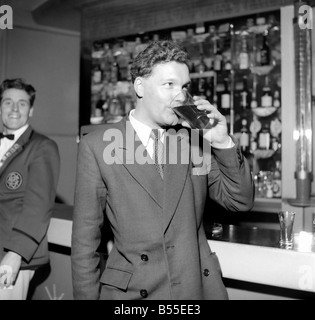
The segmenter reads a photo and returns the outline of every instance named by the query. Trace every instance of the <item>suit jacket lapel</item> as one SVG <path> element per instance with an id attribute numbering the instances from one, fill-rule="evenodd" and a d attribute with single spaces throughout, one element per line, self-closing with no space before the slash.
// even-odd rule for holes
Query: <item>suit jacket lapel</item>
<path id="1" fill-rule="evenodd" d="M 190 163 L 190 153 L 189 136 L 186 129 L 183 129 L 182 132 L 177 132 L 173 129 L 169 129 L 167 135 L 166 143 L 167 157 L 167 162 L 164 168 L 164 211 L 163 215 L 164 223 L 164 232 L 166 231 L 173 217 L 181 197 L 184 186 L 187 178 L 188 170 Z"/>
<path id="2" fill-rule="evenodd" d="M 0 161 L 0 176 L 1 176 L 5 169 L 13 160 L 24 148 L 26 143 L 30 140 L 31 135 L 33 131 L 31 127 L 29 126 L 26 130 L 21 136 L 15 143 L 6 153 Z"/>
<path id="3" fill-rule="evenodd" d="M 158 205 L 162 208 L 163 206 L 163 187 L 161 178 L 154 165 L 153 161 L 148 154 L 145 148 L 141 142 L 129 121 L 125 119 L 119 123 L 118 127 L 122 135 L 119 135 L 118 142 L 118 151 L 116 154 L 116 158 L 128 171 Z"/>

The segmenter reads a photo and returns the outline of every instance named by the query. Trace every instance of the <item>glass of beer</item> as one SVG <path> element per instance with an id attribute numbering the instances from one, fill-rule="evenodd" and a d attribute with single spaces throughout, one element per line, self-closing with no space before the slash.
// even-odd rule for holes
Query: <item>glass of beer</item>
<path id="1" fill-rule="evenodd" d="M 204 110 L 199 110 L 194 103 L 195 102 L 193 98 L 187 90 L 183 90 L 177 94 L 174 98 L 171 103 L 171 107 L 175 113 L 178 117 L 184 120 L 189 124 L 191 128 L 196 129 L 210 129 L 212 126 L 207 116 L 207 112 Z"/>

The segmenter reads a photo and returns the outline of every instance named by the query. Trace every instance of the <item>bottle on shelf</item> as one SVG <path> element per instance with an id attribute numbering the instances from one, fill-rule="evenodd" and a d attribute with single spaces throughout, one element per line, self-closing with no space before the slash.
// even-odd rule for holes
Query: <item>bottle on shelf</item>
<path id="1" fill-rule="evenodd" d="M 206 98 L 209 102 L 213 104 L 214 96 L 214 77 L 207 77 L 206 80 L 206 89 L 205 94 Z"/>
<path id="2" fill-rule="evenodd" d="M 251 137 L 252 137 L 256 139 L 258 136 L 258 132 L 261 130 L 262 126 L 261 122 L 259 121 L 257 116 L 255 115 L 253 115 L 253 119 L 251 123 L 250 124 L 250 128 L 249 126 Z"/>
<path id="3" fill-rule="evenodd" d="M 221 44 L 220 37 L 216 34 L 215 33 L 214 44 L 214 60 L 213 65 L 214 71 L 219 72 L 222 70 L 223 56 L 222 57 Z"/>
<path id="4" fill-rule="evenodd" d="M 250 153 L 254 154 L 253 153 L 257 150 L 257 141 L 255 137 L 251 136 L 250 139 Z"/>
<path id="5" fill-rule="evenodd" d="M 110 82 L 114 83 L 120 80 L 119 67 L 118 63 L 117 62 L 116 56 L 114 56 L 114 60 L 111 66 L 111 75 Z"/>
<path id="6" fill-rule="evenodd" d="M 223 39 L 224 46 L 223 47 L 224 50 L 222 54 L 223 60 L 223 69 L 227 71 L 229 71 L 233 69 L 233 64 L 232 59 L 233 61 L 234 45 L 234 37 L 235 39 L 234 32 L 234 25 L 232 24 L 227 24 L 226 29 L 227 29 L 224 35 L 225 35 Z"/>
<path id="7" fill-rule="evenodd" d="M 197 65 L 195 67 L 195 71 L 198 73 L 205 73 L 203 72 L 207 71 L 207 65 L 205 63 L 204 56 L 203 52 L 200 52 L 199 60 Z"/>
<path id="8" fill-rule="evenodd" d="M 280 24 L 277 20 L 275 16 L 275 15 L 272 14 L 268 16 L 268 22 L 267 20 L 268 28 L 268 39 L 270 51 L 270 60 L 271 58 L 270 64 L 275 65 L 273 66 L 278 65 L 281 63 L 281 51 L 280 47 L 281 39 L 280 28 Z"/>
<path id="9" fill-rule="evenodd" d="M 275 151 L 275 152 L 279 149 L 279 145 L 280 145 L 277 137 L 272 137 L 271 140 L 271 149 Z"/>
<path id="10" fill-rule="evenodd" d="M 246 119 L 242 119 L 242 124 L 240 140 L 240 144 L 241 150 L 245 153 L 247 153 L 249 150 L 250 141 L 249 137 L 249 133 L 247 127 L 247 121 Z"/>
<path id="11" fill-rule="evenodd" d="M 258 103 L 256 97 L 256 91 L 254 90 L 253 89 L 251 97 L 250 108 L 253 109 L 258 107 Z"/>
<path id="12" fill-rule="evenodd" d="M 103 47 L 104 49 L 104 53 L 102 57 L 102 67 L 104 75 L 104 78 L 106 81 L 110 81 L 111 75 L 111 66 L 114 61 L 114 59 L 112 51 L 108 42 L 105 42 Z"/>
<path id="13" fill-rule="evenodd" d="M 244 70 L 245 68 L 245 70 L 249 68 L 249 57 L 248 46 L 248 42 L 247 44 L 249 34 L 248 33 L 246 30 L 242 30 L 240 35 L 241 41 L 241 48 L 239 56 L 239 69 Z"/>
<path id="14" fill-rule="evenodd" d="M 200 55 L 202 52 L 200 43 L 198 43 L 195 37 L 195 32 L 193 28 L 188 28 L 187 30 L 187 34 L 185 39 L 182 43 L 183 46 L 187 51 L 190 57 L 190 72 L 196 72 L 196 66 L 199 64 L 200 60 Z"/>
<path id="15" fill-rule="evenodd" d="M 264 85 L 262 89 L 261 103 L 261 107 L 272 107 L 272 100 L 271 89 L 269 83 L 269 77 L 267 74 L 265 77 L 265 81 Z"/>
<path id="16" fill-rule="evenodd" d="M 266 29 L 262 37 L 262 44 L 259 50 L 260 59 L 259 57 L 260 65 L 262 66 L 266 66 L 270 65 L 270 50 L 268 42 L 268 32 Z"/>
<path id="17" fill-rule="evenodd" d="M 199 96 L 204 99 L 206 99 L 206 79 L 203 77 L 202 77 L 198 79 L 198 96 Z"/>
<path id="18" fill-rule="evenodd" d="M 280 94 L 278 90 L 275 90 L 273 98 L 273 106 L 277 108 L 279 108 L 281 105 L 280 98 Z"/>
<path id="19" fill-rule="evenodd" d="M 266 21 L 265 17 L 257 17 L 255 26 L 253 27 L 254 35 L 254 46 L 255 64 L 257 66 L 261 66 L 261 51 L 260 53 L 263 43 L 263 33 L 267 30 L 268 26 L 266 23 Z"/>
<path id="20" fill-rule="evenodd" d="M 278 159 L 278 161 L 276 161 L 276 167 L 273 173 L 273 197 L 276 198 L 280 198 L 282 195 L 282 191 L 281 193 L 282 187 L 281 180 L 282 176 L 281 171 L 281 163 Z"/>
<path id="21" fill-rule="evenodd" d="M 262 150 L 269 150 L 270 148 L 270 136 L 269 127 L 268 123 L 265 123 L 262 128 L 262 129 L 259 134 L 258 139 L 258 148 Z"/>
<path id="22" fill-rule="evenodd" d="M 255 58 L 254 54 L 255 52 L 255 48 L 256 44 L 253 29 L 254 31 L 254 19 L 252 18 L 248 18 L 246 22 L 246 30 L 248 34 L 247 39 L 248 57 L 249 55 L 248 61 L 249 59 L 249 68 L 255 66 Z"/>
<path id="23" fill-rule="evenodd" d="M 244 111 L 245 110 L 248 109 L 249 105 L 249 94 L 247 82 L 247 77 L 245 74 L 243 77 L 243 87 L 241 91 L 240 92 L 240 105 Z"/>
<path id="24" fill-rule="evenodd" d="M 101 68 L 100 69 L 100 65 L 96 65 L 96 67 L 95 65 L 92 71 L 92 80 L 93 84 L 100 84 L 102 82 L 103 76 L 103 72 Z"/>
<path id="25" fill-rule="evenodd" d="M 224 81 L 224 89 L 221 94 L 221 109 L 224 110 L 225 116 L 228 112 L 229 113 L 231 105 L 231 94 L 229 88 L 229 82 L 228 78 L 225 78 Z"/>

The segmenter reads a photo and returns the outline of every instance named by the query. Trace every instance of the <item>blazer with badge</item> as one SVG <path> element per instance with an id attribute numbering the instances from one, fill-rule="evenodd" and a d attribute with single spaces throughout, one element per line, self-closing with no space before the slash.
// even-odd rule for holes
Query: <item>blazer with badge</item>
<path id="1" fill-rule="evenodd" d="M 58 148 L 55 142 L 44 136 L 36 132 L 29 126 L 26 130 L 0 161 L 0 262 L 7 251 L 12 251 L 17 253 L 22 256 L 22 260 L 21 269 L 33 269 L 48 262 L 49 260 L 47 237 L 47 231 L 55 200 L 56 191 L 59 174 L 60 161 Z"/>
<path id="2" fill-rule="evenodd" d="M 79 149 L 72 235 L 72 274 L 75 299 L 135 300 L 134 299 L 176 300 L 227 299 L 227 292 L 222 282 L 220 265 L 215 253 L 210 250 L 202 223 L 202 218 L 207 196 L 219 202 L 227 209 L 233 211 L 248 211 L 253 207 L 254 190 L 248 163 L 237 146 L 222 150 L 212 150 L 211 171 L 199 170 L 190 159 L 182 164 L 165 164 L 163 181 L 153 164 L 147 163 L 138 164 L 135 160 L 135 154 L 147 153 L 134 131 L 126 133 L 129 121 L 123 120 L 119 123 L 102 125 L 81 139 Z M 105 220 L 106 215 L 114 235 L 114 245 L 109 255 L 104 272 L 100 270 L 100 255 L 98 251 L 102 238 L 101 230 Z M 169 129 L 167 137 L 177 136 L 166 141 L 177 141 L 177 146 L 168 148 L 169 152 L 190 150 L 192 144 L 186 129 L 181 135 Z"/>

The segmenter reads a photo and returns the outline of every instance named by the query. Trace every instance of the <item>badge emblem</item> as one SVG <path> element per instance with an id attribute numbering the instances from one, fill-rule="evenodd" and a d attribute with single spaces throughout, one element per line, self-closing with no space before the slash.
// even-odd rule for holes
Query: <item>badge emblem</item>
<path id="1" fill-rule="evenodd" d="M 22 177 L 22 175 L 18 172 L 13 172 L 9 173 L 6 179 L 6 187 L 10 190 L 14 190 L 18 189 L 21 185 L 23 180 Z"/>

